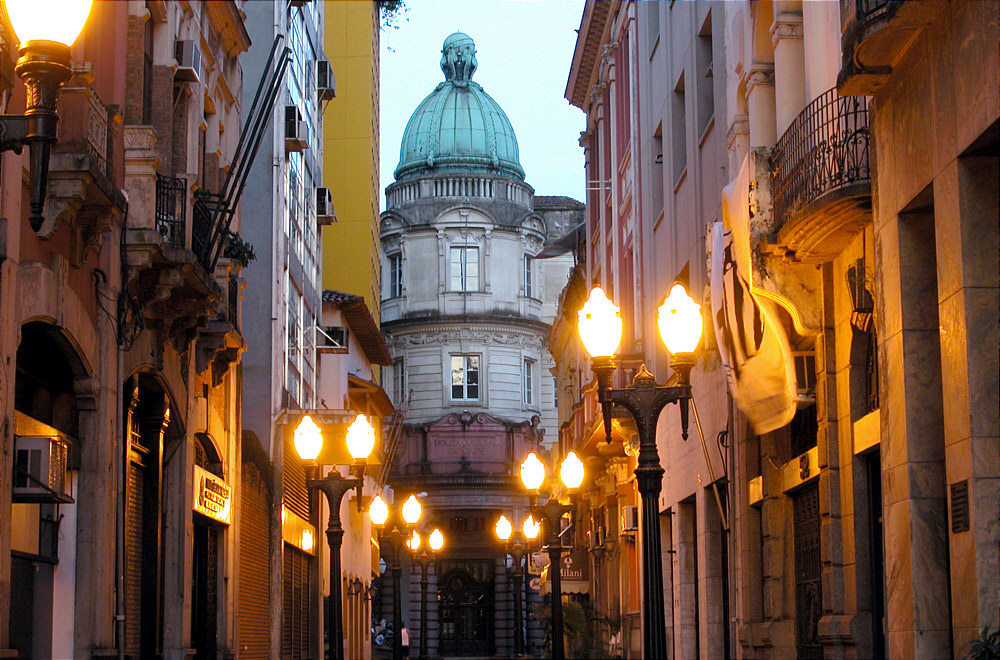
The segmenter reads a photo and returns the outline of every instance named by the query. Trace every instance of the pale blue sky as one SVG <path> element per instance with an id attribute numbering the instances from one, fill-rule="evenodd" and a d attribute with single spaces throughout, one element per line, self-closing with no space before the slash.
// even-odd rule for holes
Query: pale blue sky
<path id="1" fill-rule="evenodd" d="M 382 30 L 380 139 L 381 204 L 384 208 L 384 188 L 393 181 L 392 173 L 398 163 L 400 143 L 405 124 L 421 100 L 444 78 L 439 67 L 441 44 L 448 35 L 459 30 L 471 36 L 476 42 L 478 69 L 473 77 L 505 110 L 517 135 L 521 163 L 527 179 L 539 195 L 567 195 L 583 201 L 584 188 L 583 153 L 578 141 L 585 124 L 584 114 L 565 100 L 564 93 L 583 7 L 583 0 L 406 0 L 407 9 L 396 21 L 400 29 L 389 28 Z"/>

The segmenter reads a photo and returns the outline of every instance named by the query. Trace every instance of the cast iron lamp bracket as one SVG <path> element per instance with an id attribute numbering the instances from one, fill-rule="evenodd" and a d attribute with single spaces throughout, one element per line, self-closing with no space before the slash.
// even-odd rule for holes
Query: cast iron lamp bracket
<path id="1" fill-rule="evenodd" d="M 70 47 L 57 42 L 42 40 L 33 40 L 23 44 L 15 70 L 24 82 L 26 94 L 26 108 L 23 115 L 0 115 L 0 151 L 13 151 L 20 154 L 26 144 L 30 150 L 30 225 L 35 232 L 39 231 L 44 221 L 43 210 L 47 181 L 50 146 L 57 140 L 58 115 L 56 109 L 59 90 L 72 75 L 70 64 Z"/>

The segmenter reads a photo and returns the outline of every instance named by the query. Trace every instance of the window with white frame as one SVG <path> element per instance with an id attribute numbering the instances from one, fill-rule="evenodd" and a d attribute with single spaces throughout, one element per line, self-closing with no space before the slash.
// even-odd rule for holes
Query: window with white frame
<path id="1" fill-rule="evenodd" d="M 449 269 L 450 279 L 450 291 L 479 291 L 479 248 L 472 246 L 455 246 L 450 249 L 450 265 Z"/>
<path id="2" fill-rule="evenodd" d="M 529 255 L 525 255 L 523 260 L 524 272 L 524 295 L 527 297 L 535 297 L 534 291 L 533 274 L 533 258 Z"/>
<path id="3" fill-rule="evenodd" d="M 523 398 L 524 404 L 529 406 L 534 404 L 534 373 L 536 361 L 526 357 L 523 361 L 523 373 L 522 377 L 523 387 Z"/>
<path id="4" fill-rule="evenodd" d="M 453 400 L 476 400 L 480 398 L 480 357 L 476 355 L 451 355 L 451 383 Z"/>
<path id="5" fill-rule="evenodd" d="M 388 256 L 389 275 L 388 282 L 388 298 L 398 297 L 403 295 L 403 269 L 402 254 L 397 252 Z"/>
<path id="6" fill-rule="evenodd" d="M 403 358 L 398 358 L 393 362 L 392 371 L 393 403 L 397 408 L 403 404 L 406 396 L 405 377 L 405 366 Z"/>

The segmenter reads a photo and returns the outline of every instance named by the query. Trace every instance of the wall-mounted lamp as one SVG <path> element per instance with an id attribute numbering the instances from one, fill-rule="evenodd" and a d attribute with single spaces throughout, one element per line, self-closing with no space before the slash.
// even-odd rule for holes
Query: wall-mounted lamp
<path id="1" fill-rule="evenodd" d="M 36 0 L 5 0 L 4 7 L 13 29 L 21 45 L 15 70 L 24 82 L 26 93 L 26 109 L 22 115 L 0 115 L 0 151 L 13 151 L 20 153 L 24 145 L 28 145 L 30 154 L 30 225 L 36 233 L 41 227 L 44 219 L 42 214 L 46 192 L 50 147 L 57 139 L 58 116 L 56 110 L 59 90 L 72 74 L 70 63 L 70 48 L 82 29 L 90 12 L 92 0 L 72 0 L 55 3 Z"/>

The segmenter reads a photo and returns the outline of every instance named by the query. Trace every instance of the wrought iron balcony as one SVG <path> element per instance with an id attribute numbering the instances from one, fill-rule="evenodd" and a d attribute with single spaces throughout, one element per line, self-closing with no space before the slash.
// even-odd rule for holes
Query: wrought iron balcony
<path id="1" fill-rule="evenodd" d="M 806 107 L 776 144 L 772 157 L 774 177 L 772 188 L 775 227 L 779 228 L 778 241 L 796 261 L 823 261 L 837 253 L 860 226 L 858 217 L 870 213 L 869 126 L 866 97 L 841 97 L 835 89 L 830 89 Z"/>
<path id="2" fill-rule="evenodd" d="M 843 66 L 838 76 L 838 88 L 842 95 L 872 95 L 887 81 L 892 71 L 892 66 L 913 43 L 917 34 L 936 19 L 939 13 L 949 3 L 933 0 L 841 0 Z"/>
<path id="3" fill-rule="evenodd" d="M 156 179 L 156 195 L 155 216 L 156 228 L 163 237 L 165 243 L 171 247 L 183 249 L 185 245 L 186 215 L 186 180 L 182 178 L 168 177 L 157 174 Z"/>
<path id="4" fill-rule="evenodd" d="M 869 133 L 866 97 L 840 97 L 836 89 L 831 89 L 816 99 L 804 109 L 776 144 L 773 156 L 775 175 L 773 198 L 776 219 L 781 222 L 823 195 L 849 185 L 870 180 L 869 157 Z"/>

